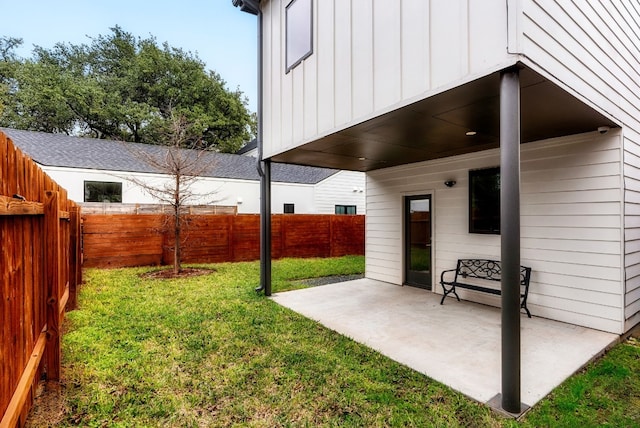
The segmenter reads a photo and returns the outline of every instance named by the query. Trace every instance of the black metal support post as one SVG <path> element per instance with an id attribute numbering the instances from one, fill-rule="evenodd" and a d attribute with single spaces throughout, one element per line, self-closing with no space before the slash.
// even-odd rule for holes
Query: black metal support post
<path id="1" fill-rule="evenodd" d="M 521 351 L 520 328 L 520 130 L 520 94 L 519 71 L 514 67 L 501 72 L 500 89 L 500 145 L 501 169 L 500 173 L 501 203 L 501 249 L 502 271 L 501 287 L 502 293 L 501 325 L 502 337 L 502 409 L 511 413 L 521 413 Z"/>
<path id="2" fill-rule="evenodd" d="M 262 162 L 263 174 L 260 179 L 261 195 L 260 220 L 260 287 L 264 292 L 265 296 L 271 296 L 271 203 L 271 163 L 268 159 Z"/>
<path id="3" fill-rule="evenodd" d="M 263 140 L 263 51 L 262 40 L 263 18 L 260 6 L 260 0 L 232 0 L 232 4 L 243 11 L 257 16 L 257 41 L 258 63 L 257 77 L 258 81 L 257 124 L 257 134 L 256 138 L 258 154 L 257 167 L 260 178 L 260 272 L 260 286 L 255 290 L 258 292 L 263 291 L 266 296 L 271 296 L 271 191 L 271 161 L 264 159 Z"/>

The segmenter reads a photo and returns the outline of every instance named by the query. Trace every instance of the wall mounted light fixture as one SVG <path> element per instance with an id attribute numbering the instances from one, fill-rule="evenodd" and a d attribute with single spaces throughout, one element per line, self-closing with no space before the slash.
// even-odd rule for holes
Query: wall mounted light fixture
<path id="1" fill-rule="evenodd" d="M 456 181 L 454 180 L 448 180 L 444 182 L 445 186 L 449 187 L 449 188 L 453 187 L 456 183 Z"/>

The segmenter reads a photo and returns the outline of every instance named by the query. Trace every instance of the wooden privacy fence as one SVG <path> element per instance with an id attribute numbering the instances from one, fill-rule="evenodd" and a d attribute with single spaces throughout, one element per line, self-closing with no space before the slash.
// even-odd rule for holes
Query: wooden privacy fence
<path id="1" fill-rule="evenodd" d="M 60 330 L 65 308 L 75 306 L 76 286 L 81 282 L 80 249 L 80 208 L 67 198 L 66 192 L 37 167 L 33 161 L 18 150 L 4 134 L 0 131 L 0 240 L 2 247 L 0 258 L 0 270 L 2 277 L 0 298 L 0 428 L 12 428 L 23 425 L 32 402 L 35 389 L 43 374 L 50 380 L 58 380 L 60 375 Z"/>
<path id="2" fill-rule="evenodd" d="M 172 264 L 172 237 L 167 216 L 155 215 L 83 215 L 84 267 L 117 267 Z M 272 255 L 274 259 L 285 257 L 331 257 L 353 254 L 364 255 L 364 215 L 323 215 L 285 214 L 272 216 Z M 259 232 L 259 215 L 251 214 L 235 215 L 203 215 L 185 216 L 187 225 L 183 232 L 182 261 L 186 263 L 198 263 L 258 260 L 260 251 Z"/>
<path id="3" fill-rule="evenodd" d="M 166 204 L 121 203 L 99 202 L 84 202 L 80 204 L 83 214 L 171 214 L 173 211 L 173 206 Z M 181 207 L 181 213 L 186 214 L 237 214 L 237 206 L 205 205 L 185 205 Z"/>

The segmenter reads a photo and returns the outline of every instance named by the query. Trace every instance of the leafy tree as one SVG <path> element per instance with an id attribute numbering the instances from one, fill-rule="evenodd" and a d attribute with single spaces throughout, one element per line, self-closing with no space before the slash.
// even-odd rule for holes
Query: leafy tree
<path id="1" fill-rule="evenodd" d="M 17 56 L 15 53 L 15 49 L 23 43 L 22 39 L 7 37 L 0 37 L 0 118 L 8 103 L 9 95 L 15 86 L 15 78 L 16 70 L 19 65 L 19 61 Z"/>
<path id="2" fill-rule="evenodd" d="M 0 114 L 0 125 L 15 128 L 72 134 L 154 144 L 160 139 L 175 113 L 202 131 L 199 140 L 204 148 L 234 153 L 249 138 L 255 128 L 255 117 L 247 109 L 247 102 L 241 91 L 229 91 L 224 81 L 216 72 L 206 70 L 203 62 L 195 55 L 165 43 L 160 46 L 153 37 L 139 39 L 117 26 L 107 35 L 100 35 L 87 44 L 58 43 L 51 50 L 36 46 L 31 59 L 19 61 L 12 75 L 13 85 L 7 86 L 3 97 L 5 108 Z M 11 39 L 0 39 L 0 56 L 5 46 L 11 52 Z M 0 80 L 4 74 L 0 68 Z"/>
<path id="3" fill-rule="evenodd" d="M 18 60 L 14 50 L 22 44 L 23 40 L 19 38 L 15 38 L 3 36 L 0 39 L 0 61 L 5 62 L 13 61 Z"/>

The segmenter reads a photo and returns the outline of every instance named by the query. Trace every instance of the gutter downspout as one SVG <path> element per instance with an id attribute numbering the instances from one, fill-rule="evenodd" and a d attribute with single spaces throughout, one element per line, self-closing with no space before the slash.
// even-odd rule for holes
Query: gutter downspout
<path id="1" fill-rule="evenodd" d="M 241 11 L 249 13 L 257 16 L 258 70 L 257 135 L 258 158 L 256 167 L 260 178 L 260 190 L 261 194 L 260 201 L 260 285 L 254 291 L 259 292 L 264 292 L 265 296 L 271 296 L 271 194 L 270 190 L 271 184 L 271 160 L 264 160 L 263 139 L 263 69 L 262 22 L 263 16 L 260 7 L 260 0 L 232 0 L 232 4 L 236 7 L 240 7 Z"/>

